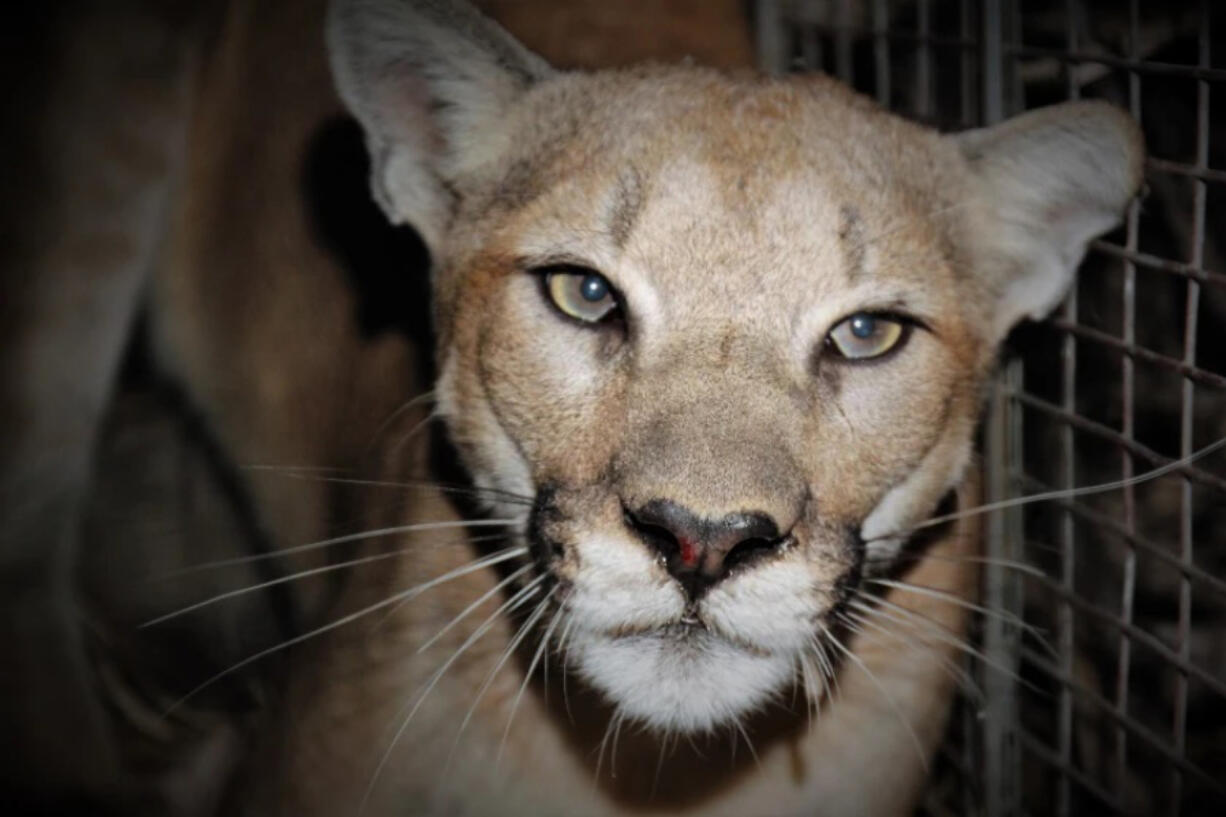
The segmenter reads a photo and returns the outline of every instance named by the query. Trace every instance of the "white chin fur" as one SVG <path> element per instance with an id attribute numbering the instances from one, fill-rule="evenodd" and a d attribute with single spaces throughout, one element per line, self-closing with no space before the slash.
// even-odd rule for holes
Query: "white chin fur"
<path id="1" fill-rule="evenodd" d="M 793 674 L 793 663 L 783 656 L 751 654 L 709 634 L 696 633 L 683 641 L 663 634 L 615 638 L 595 635 L 577 638 L 572 655 L 582 676 L 617 707 L 619 714 L 664 732 L 705 732 L 725 727 L 758 708 L 781 691 Z"/>

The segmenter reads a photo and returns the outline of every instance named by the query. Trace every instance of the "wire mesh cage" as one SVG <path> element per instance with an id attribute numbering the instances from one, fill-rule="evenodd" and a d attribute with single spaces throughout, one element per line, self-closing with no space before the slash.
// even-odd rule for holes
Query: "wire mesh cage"
<path id="1" fill-rule="evenodd" d="M 1226 123 L 1226 43 L 1214 47 L 1221 15 L 1208 0 L 1185 2 L 1078 0 L 763 0 L 756 4 L 759 59 L 772 72 L 824 69 L 896 111 L 946 130 L 990 124 L 1016 112 L 1072 98 L 1103 98 L 1128 109 L 1142 125 L 1147 141 L 1146 195 L 1128 211 L 1124 227 L 1093 245 L 1068 298 L 1053 318 L 1015 331 L 983 432 L 988 500 L 1049 493 L 1053 495 L 991 515 L 987 528 L 982 615 L 969 668 L 977 683 L 961 697 L 924 806 L 931 814 L 1226 814 L 1226 455 L 1212 447 L 1226 435 L 1226 228 L 1226 142 L 1213 138 Z"/>

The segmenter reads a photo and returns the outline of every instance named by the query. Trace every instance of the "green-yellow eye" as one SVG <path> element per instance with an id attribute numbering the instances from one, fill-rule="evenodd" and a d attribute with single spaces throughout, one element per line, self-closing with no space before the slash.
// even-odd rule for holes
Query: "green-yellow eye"
<path id="1" fill-rule="evenodd" d="M 552 272 L 547 274 L 545 284 L 550 298 L 556 307 L 569 317 L 588 323 L 596 323 L 608 316 L 617 306 L 611 285 L 605 277 L 591 270 L 577 270 L 573 272 Z"/>
<path id="2" fill-rule="evenodd" d="M 851 360 L 864 360 L 881 356 L 893 349 L 904 339 L 909 324 L 887 316 L 865 312 L 852 314 L 832 329 L 827 338 L 827 342 L 841 357 Z"/>

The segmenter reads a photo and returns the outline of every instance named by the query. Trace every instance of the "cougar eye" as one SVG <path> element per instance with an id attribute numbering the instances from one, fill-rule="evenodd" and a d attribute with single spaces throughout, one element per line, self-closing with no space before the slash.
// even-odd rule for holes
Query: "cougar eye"
<path id="1" fill-rule="evenodd" d="M 545 287 L 553 304 L 567 316 L 588 323 L 596 323 L 610 315 L 617 307 L 612 286 L 604 276 L 592 270 L 578 269 L 577 270 L 550 272 L 546 274 Z"/>
<path id="2" fill-rule="evenodd" d="M 827 342 L 842 358 L 850 360 L 864 360 L 882 356 L 896 347 L 904 340 L 910 328 L 909 324 L 890 316 L 864 312 L 853 314 L 836 325 L 827 336 Z"/>

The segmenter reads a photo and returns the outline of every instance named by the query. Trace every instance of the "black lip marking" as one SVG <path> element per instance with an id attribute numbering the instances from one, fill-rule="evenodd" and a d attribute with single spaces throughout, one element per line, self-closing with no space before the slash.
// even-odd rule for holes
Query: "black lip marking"
<path id="1" fill-rule="evenodd" d="M 826 621 L 839 620 L 854 596 L 859 590 L 863 579 L 867 550 L 866 544 L 859 532 L 859 526 L 846 527 L 847 549 L 852 558 L 851 564 L 834 582 L 835 601 L 825 613 Z"/>
<path id="2" fill-rule="evenodd" d="M 549 573 L 552 564 L 564 557 L 564 549 L 561 543 L 549 537 L 545 530 L 548 524 L 559 521 L 562 517 L 555 503 L 558 490 L 556 485 L 546 484 L 538 488 L 527 526 L 529 551 L 541 572 Z"/>

